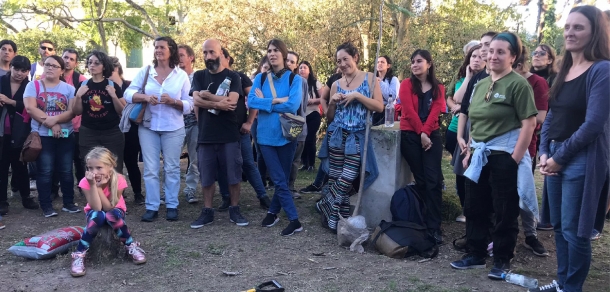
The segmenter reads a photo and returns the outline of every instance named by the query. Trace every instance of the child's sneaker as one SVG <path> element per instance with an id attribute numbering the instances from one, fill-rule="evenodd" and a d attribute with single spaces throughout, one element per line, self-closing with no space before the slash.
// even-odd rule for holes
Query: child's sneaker
<path id="1" fill-rule="evenodd" d="M 4 223 L 0 222 L 0 230 L 4 229 L 6 227 Z"/>
<path id="2" fill-rule="evenodd" d="M 86 255 L 86 251 L 82 251 L 84 252 L 75 252 L 71 254 L 72 258 L 71 270 L 71 274 L 73 277 L 77 277 L 84 276 L 86 273 L 85 265 L 84 264 L 84 260 Z"/>
<path id="3" fill-rule="evenodd" d="M 145 252 L 139 247 L 140 243 L 135 241 L 130 244 L 131 245 L 125 246 L 125 247 L 127 251 L 132 258 L 134 263 L 138 265 L 146 263 L 146 259 L 144 254 Z"/>

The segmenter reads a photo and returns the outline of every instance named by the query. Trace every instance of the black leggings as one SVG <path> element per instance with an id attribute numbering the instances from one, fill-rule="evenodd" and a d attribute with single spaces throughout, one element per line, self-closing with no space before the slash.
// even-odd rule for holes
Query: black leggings
<path id="1" fill-rule="evenodd" d="M 131 123 L 131 127 L 128 133 L 124 133 L 125 137 L 124 158 L 124 164 L 127 169 L 129 178 L 131 185 L 134 194 L 142 194 L 141 178 L 142 180 L 141 173 L 138 163 L 139 154 L 141 150 L 140 145 L 138 131 L 138 125 Z"/>
<path id="2" fill-rule="evenodd" d="M 317 111 L 315 111 L 306 116 L 307 129 L 308 129 L 303 152 L 301 156 L 302 164 L 307 167 L 312 167 L 315 165 L 317 133 L 321 123 L 321 114 Z"/>

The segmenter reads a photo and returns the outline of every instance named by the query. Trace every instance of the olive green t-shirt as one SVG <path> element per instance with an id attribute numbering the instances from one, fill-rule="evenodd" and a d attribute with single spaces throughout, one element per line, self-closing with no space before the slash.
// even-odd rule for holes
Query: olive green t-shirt
<path id="1" fill-rule="evenodd" d="M 490 88 L 492 81 L 490 76 L 478 82 L 473 92 L 468 114 L 471 122 L 471 136 L 474 141 L 481 142 L 487 142 L 492 139 L 513 130 L 521 127 L 521 121 L 537 114 L 537 110 L 535 105 L 533 91 L 527 80 L 516 72 L 512 72 L 501 78 L 494 83 L 491 92 L 489 101 L 484 100 Z"/>

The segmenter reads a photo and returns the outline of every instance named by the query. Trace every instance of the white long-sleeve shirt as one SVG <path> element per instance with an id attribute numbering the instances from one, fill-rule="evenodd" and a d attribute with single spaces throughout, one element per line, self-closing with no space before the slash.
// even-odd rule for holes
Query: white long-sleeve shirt
<path id="1" fill-rule="evenodd" d="M 160 102 L 162 94 L 166 93 L 173 99 L 181 100 L 183 104 L 182 112 L 174 108 L 170 105 L 160 104 L 153 106 L 149 104 L 147 107 L 151 114 L 151 125 L 150 130 L 157 131 L 174 131 L 184 127 L 184 122 L 183 115 L 187 114 L 191 112 L 194 104 L 191 96 L 189 96 L 189 92 L 191 85 L 188 75 L 182 69 L 175 67 L 161 85 L 154 77 L 157 76 L 156 70 L 152 64 L 147 72 L 148 66 L 143 67 L 134 78 L 131 84 L 124 93 L 124 98 L 129 103 L 133 103 L 133 95 L 141 90 L 145 78 L 148 78 L 145 89 L 145 94 L 156 96 Z"/>
<path id="2" fill-rule="evenodd" d="M 380 87 L 383 98 L 384 105 L 387 105 L 390 94 L 394 100 L 395 102 L 398 98 L 398 96 L 400 83 L 397 77 L 393 76 L 390 82 L 388 80 L 384 78 L 380 83 Z"/>

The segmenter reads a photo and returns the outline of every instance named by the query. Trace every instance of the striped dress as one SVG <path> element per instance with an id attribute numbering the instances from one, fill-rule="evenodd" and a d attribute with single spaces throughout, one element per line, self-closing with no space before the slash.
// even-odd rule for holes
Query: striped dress
<path id="1" fill-rule="evenodd" d="M 355 179 L 358 177 L 362 159 L 361 154 L 362 145 L 365 141 L 359 141 L 354 134 L 355 132 L 364 131 L 366 127 L 366 122 L 367 108 L 361 103 L 357 101 L 353 101 L 347 106 L 342 104 L 338 105 L 335 114 L 334 119 L 327 132 L 329 144 L 328 146 L 329 154 L 329 180 L 327 185 L 323 191 L 323 197 L 317 204 L 317 208 L 324 216 L 329 228 L 336 231 L 339 215 L 345 218 L 350 217 L 350 208 L 349 195 Z M 371 94 L 368 80 L 369 74 L 367 73 L 364 80 L 360 86 L 352 90 L 348 90 L 342 89 L 337 82 L 337 93 L 348 94 L 354 92 L 358 92 L 371 99 Z M 340 137 L 341 141 L 340 145 L 331 145 L 330 141 Z M 356 153 L 346 153 L 346 148 L 353 148 L 357 149 Z"/>

